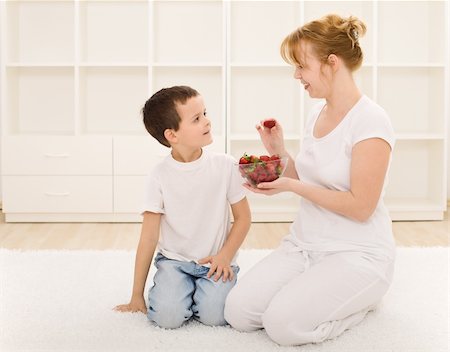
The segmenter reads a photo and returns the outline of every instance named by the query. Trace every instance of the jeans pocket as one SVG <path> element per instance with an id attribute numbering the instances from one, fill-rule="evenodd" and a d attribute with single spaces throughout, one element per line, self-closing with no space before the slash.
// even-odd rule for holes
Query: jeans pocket
<path id="1" fill-rule="evenodd" d="M 167 260 L 167 258 L 163 256 L 160 252 L 158 252 L 154 259 L 154 264 L 156 268 L 159 268 L 159 263 L 163 260 Z"/>

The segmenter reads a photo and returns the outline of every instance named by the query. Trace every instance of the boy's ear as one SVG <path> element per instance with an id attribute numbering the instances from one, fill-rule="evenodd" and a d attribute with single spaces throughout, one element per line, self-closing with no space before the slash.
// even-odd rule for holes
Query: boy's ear
<path id="1" fill-rule="evenodd" d="M 175 131 L 172 129 L 166 129 L 164 132 L 164 136 L 169 143 L 171 144 L 175 144 L 177 141 L 177 137 Z"/>

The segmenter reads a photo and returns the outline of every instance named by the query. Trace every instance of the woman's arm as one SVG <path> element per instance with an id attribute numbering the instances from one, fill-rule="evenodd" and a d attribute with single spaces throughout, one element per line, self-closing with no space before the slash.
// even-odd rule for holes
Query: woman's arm
<path id="1" fill-rule="evenodd" d="M 211 277 L 215 272 L 214 279 L 216 282 L 222 275 L 225 282 L 228 278 L 231 281 L 234 275 L 233 271 L 230 266 L 232 260 L 245 238 L 249 230 L 251 223 L 251 214 L 247 199 L 245 196 L 243 199 L 236 203 L 231 205 L 234 221 L 229 234 L 223 246 L 215 256 L 210 256 L 199 260 L 199 264 L 212 263 L 207 277 Z"/>
<path id="2" fill-rule="evenodd" d="M 125 312 L 133 312 L 140 311 L 146 314 L 146 309 L 144 297 L 144 290 L 152 259 L 159 239 L 160 223 L 161 214 L 149 212 L 145 212 L 141 229 L 141 234 L 139 243 L 137 249 L 135 263 L 134 280 L 131 300 L 128 304 L 120 305 L 114 308 L 115 310 Z"/>
<path id="3" fill-rule="evenodd" d="M 275 194 L 284 191 L 291 191 L 326 209 L 358 221 L 363 222 L 367 220 L 373 213 L 379 200 L 389 162 L 391 150 L 390 146 L 385 140 L 378 138 L 371 138 L 357 143 L 353 148 L 350 175 L 350 191 L 336 191 L 307 184 L 301 181 L 294 180 L 283 177 L 270 183 L 262 183 L 258 185 L 258 189 L 250 189 L 257 193 L 269 194 Z"/>

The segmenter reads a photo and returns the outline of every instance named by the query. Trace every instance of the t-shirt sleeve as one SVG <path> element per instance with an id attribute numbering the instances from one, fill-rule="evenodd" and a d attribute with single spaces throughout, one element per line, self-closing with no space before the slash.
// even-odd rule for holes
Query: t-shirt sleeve
<path id="1" fill-rule="evenodd" d="M 359 142 L 367 139 L 374 138 L 379 138 L 385 140 L 390 146 L 393 151 L 395 143 L 395 136 L 393 128 L 389 117 L 385 111 L 380 108 L 378 108 L 366 113 L 362 113 L 357 120 L 357 123 L 353 126 L 352 133 L 352 144 L 354 145 Z"/>
<path id="2" fill-rule="evenodd" d="M 230 204 L 234 204 L 238 202 L 244 198 L 247 194 L 247 190 L 243 186 L 244 181 L 238 170 L 238 164 L 236 160 L 232 157 L 227 155 L 226 159 L 229 170 L 229 180 L 227 194 L 227 199 Z"/>
<path id="3" fill-rule="evenodd" d="M 147 178 L 145 187 L 143 203 L 141 210 L 141 215 L 147 211 L 151 212 L 164 214 L 165 213 L 164 209 L 164 205 L 161 187 L 160 178 L 155 170 Z"/>

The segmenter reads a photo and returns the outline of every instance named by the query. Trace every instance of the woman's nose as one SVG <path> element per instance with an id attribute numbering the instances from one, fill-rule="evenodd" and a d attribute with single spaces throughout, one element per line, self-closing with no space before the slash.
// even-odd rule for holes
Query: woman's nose
<path id="1" fill-rule="evenodd" d="M 301 75 L 300 70 L 299 68 L 295 68 L 293 76 L 296 79 L 301 79 Z"/>

